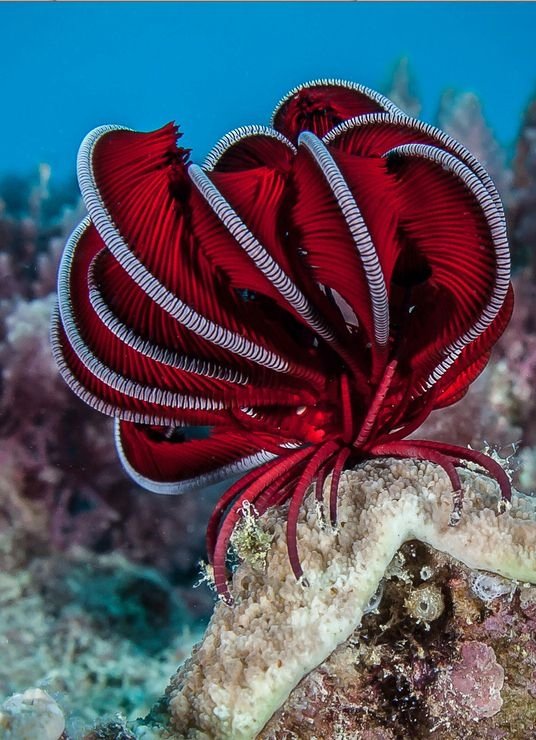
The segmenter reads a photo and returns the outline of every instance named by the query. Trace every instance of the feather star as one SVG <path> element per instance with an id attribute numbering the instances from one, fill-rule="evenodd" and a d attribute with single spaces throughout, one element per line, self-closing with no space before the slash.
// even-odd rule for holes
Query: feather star
<path id="1" fill-rule="evenodd" d="M 143 487 L 162 494 L 182 493 L 242 473 L 219 501 L 207 527 L 207 549 L 218 593 L 230 603 L 226 558 L 230 539 L 246 504 L 259 516 L 272 506 L 288 502 L 287 541 L 290 564 L 297 579 L 303 575 L 297 548 L 297 519 L 309 484 L 316 479 L 318 492 L 331 473 L 329 508 L 332 523 L 337 519 L 337 489 L 342 470 L 366 459 L 386 456 L 430 461 L 442 467 L 453 488 L 452 526 L 459 521 L 463 496 L 457 465 L 477 465 L 498 481 L 504 500 L 511 497 L 510 481 L 500 464 L 483 453 L 435 441 L 407 439 L 433 410 L 457 402 L 487 363 L 493 345 L 508 323 L 513 305 L 505 218 L 500 198 L 486 171 L 464 147 L 438 129 L 404 115 L 389 99 L 361 85 L 334 80 L 320 80 L 292 89 L 276 106 L 270 127 L 248 126 L 231 131 L 218 142 L 201 167 L 189 161 L 189 150 L 177 146 L 178 130 L 172 123 L 147 134 L 114 125 L 98 127 L 83 140 L 78 157 L 79 184 L 89 214 L 68 239 L 58 274 L 58 308 L 52 326 L 52 345 L 61 373 L 74 392 L 96 409 L 116 418 L 115 444 L 126 471 Z"/>

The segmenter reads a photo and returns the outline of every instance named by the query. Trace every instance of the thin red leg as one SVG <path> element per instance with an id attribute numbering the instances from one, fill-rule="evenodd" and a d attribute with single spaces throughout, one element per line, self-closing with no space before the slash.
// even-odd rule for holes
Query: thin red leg
<path id="1" fill-rule="evenodd" d="M 354 443 L 355 447 L 359 448 L 363 446 L 369 438 L 385 397 L 388 391 L 398 364 L 396 360 L 392 360 L 387 366 L 383 376 L 377 389 L 373 400 L 357 437 Z"/>
<path id="2" fill-rule="evenodd" d="M 370 454 L 377 457 L 382 456 L 390 456 L 398 458 L 410 458 L 429 461 L 438 465 L 443 469 L 449 478 L 453 489 L 453 509 L 449 523 L 454 526 L 460 519 L 463 502 L 463 493 L 460 479 L 454 463 L 459 461 L 448 454 L 444 454 L 431 446 L 424 446 L 418 441 L 409 440 L 376 445 L 370 450 Z"/>
<path id="3" fill-rule="evenodd" d="M 334 465 L 330 487 L 330 491 L 329 508 L 331 525 L 335 528 L 337 521 L 337 496 L 341 473 L 346 462 L 351 453 L 350 448 L 343 448 L 338 454 Z"/>
<path id="4" fill-rule="evenodd" d="M 329 460 L 320 467 L 317 477 L 315 485 L 315 496 L 317 501 L 322 501 L 323 497 L 323 491 L 326 479 L 329 474 L 330 469 L 329 464 Z"/>
<path id="5" fill-rule="evenodd" d="M 233 603 L 228 588 L 228 575 L 225 563 L 229 542 L 240 516 L 240 512 L 245 501 L 254 502 L 256 497 L 273 481 L 274 476 L 278 478 L 306 457 L 311 456 L 312 450 L 308 448 L 296 451 L 279 460 L 279 464 L 272 466 L 262 466 L 266 469 L 259 476 L 259 470 L 256 471 L 258 476 L 250 485 L 242 486 L 236 486 L 237 492 L 242 491 L 225 516 L 218 532 L 213 551 L 212 558 L 214 582 L 218 593 L 229 604 Z"/>
<path id="6" fill-rule="evenodd" d="M 353 427 L 354 429 L 351 399 L 351 394 L 348 376 L 344 373 L 341 377 L 341 394 L 342 410 L 343 432 L 343 440 L 346 445 L 351 443 L 353 436 Z"/>
<path id="7" fill-rule="evenodd" d="M 288 490 L 300 477 L 307 462 L 307 457 L 274 479 L 260 494 L 255 500 L 255 508 L 260 516 L 266 512 L 269 508 L 285 503 L 292 494 Z"/>
<path id="8" fill-rule="evenodd" d="M 511 482 L 503 467 L 490 457 L 482 452 L 446 443 L 423 440 L 419 440 L 414 443 L 427 448 L 432 447 L 449 456 L 454 457 L 462 461 L 468 461 L 476 464 L 486 470 L 490 477 L 496 480 L 499 486 L 502 498 L 507 501 L 511 500 L 512 493 Z"/>
<path id="9" fill-rule="evenodd" d="M 401 440 L 406 437 L 421 426 L 424 421 L 430 414 L 436 393 L 435 394 L 435 387 L 430 390 L 430 398 L 428 398 L 424 406 L 412 420 L 395 431 L 387 433 L 377 438 L 377 443 L 387 443 L 392 441 Z M 393 425 L 390 421 L 389 423 L 391 427 L 396 427 L 396 421 Z"/>
<path id="10" fill-rule="evenodd" d="M 338 448 L 338 443 L 332 440 L 322 445 L 312 457 L 301 475 L 291 499 L 287 517 L 287 546 L 290 563 L 295 576 L 298 580 L 303 576 L 303 571 L 300 563 L 297 545 L 297 523 L 300 509 L 309 486 L 320 466 L 328 460 Z"/>

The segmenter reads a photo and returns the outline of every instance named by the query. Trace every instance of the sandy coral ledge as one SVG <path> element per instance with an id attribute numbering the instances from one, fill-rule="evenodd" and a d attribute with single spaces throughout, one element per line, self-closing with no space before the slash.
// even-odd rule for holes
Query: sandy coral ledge
<path id="1" fill-rule="evenodd" d="M 339 492 L 339 521 L 336 530 L 327 524 L 310 494 L 300 520 L 298 542 L 308 586 L 297 584 L 289 567 L 284 534 L 284 518 L 276 511 L 269 512 L 262 520 L 263 529 L 274 534 L 265 569 L 243 562 L 234 575 L 232 591 L 237 603 L 231 608 L 219 602 L 203 641 L 173 679 L 167 692 L 171 737 L 245 740 L 256 736 L 302 678 L 331 654 L 356 629 L 392 558 L 405 541 L 416 538 L 476 569 L 488 570 L 514 580 L 536 583 L 536 498 L 514 493 L 512 504 L 504 514 L 497 516 L 499 500 L 495 482 L 477 473 L 464 472 L 465 501 L 462 519 L 455 528 L 448 525 L 453 498 L 449 483 L 440 469 L 431 464 L 389 460 L 369 462 L 342 476 Z"/>

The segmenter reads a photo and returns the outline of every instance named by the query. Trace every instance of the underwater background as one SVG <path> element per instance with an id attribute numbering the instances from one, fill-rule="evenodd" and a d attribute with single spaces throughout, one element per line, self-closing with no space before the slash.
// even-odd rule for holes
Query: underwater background
<path id="1" fill-rule="evenodd" d="M 111 422 L 85 406 L 61 381 L 50 352 L 48 335 L 59 255 L 70 232 L 85 214 L 75 179 L 76 150 L 85 134 L 99 124 L 114 123 L 149 131 L 175 119 L 194 162 L 199 162 L 222 135 L 239 125 L 267 123 L 277 101 L 294 85 L 317 78 L 343 78 L 382 91 L 409 114 L 438 126 L 465 145 L 486 166 L 506 204 L 513 260 L 516 309 L 510 325 L 495 350 L 491 364 L 459 404 L 426 421 L 426 435 L 482 449 L 487 443 L 514 457 L 516 486 L 527 493 L 536 490 L 536 298 L 536 55 L 534 51 L 535 5 L 531 3 L 13 3 L 0 3 L 0 89 L 3 101 L 0 127 L 0 700 L 34 686 L 44 689 L 61 704 L 67 723 L 65 738 L 83 738 L 98 721 L 138 717 L 148 712 L 208 622 L 215 598 L 205 584 L 198 588 L 206 522 L 223 486 L 175 498 L 155 496 L 138 488 L 124 473 L 116 457 Z M 510 737 L 536 737 L 526 730 Z"/>

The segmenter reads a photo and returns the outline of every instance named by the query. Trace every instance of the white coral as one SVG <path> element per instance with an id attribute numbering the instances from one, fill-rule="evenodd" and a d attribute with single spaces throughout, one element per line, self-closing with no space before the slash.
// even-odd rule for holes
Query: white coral
<path id="1" fill-rule="evenodd" d="M 253 739 L 305 674 L 321 663 L 360 623 L 364 611 L 397 550 L 406 540 L 419 539 L 474 568 L 490 571 L 520 581 L 536 583 L 536 499 L 514 493 L 512 507 L 497 517 L 498 497 L 496 482 L 476 473 L 464 473 L 465 500 L 462 519 L 456 528 L 448 525 L 452 504 L 452 490 L 443 472 L 432 464 L 390 460 L 372 461 L 342 476 L 339 492 L 339 523 L 336 530 L 318 525 L 317 509 L 311 496 L 304 507 L 298 529 L 298 546 L 309 587 L 296 582 L 289 565 L 285 541 L 284 517 L 277 511 L 268 512 L 263 526 L 275 534 L 264 574 L 245 563 L 235 573 L 232 590 L 237 603 L 233 608 L 218 604 L 203 642 L 173 680 L 168 691 L 172 730 L 180 738 Z"/>

